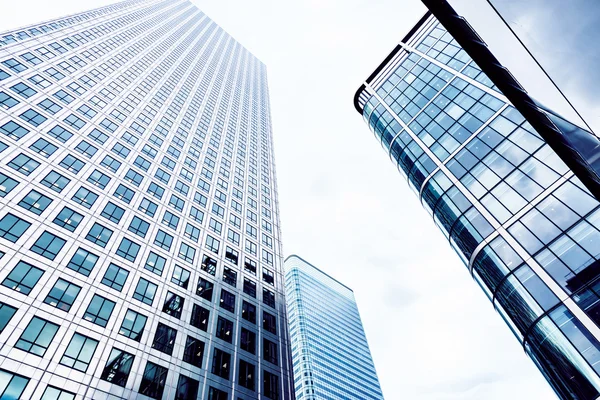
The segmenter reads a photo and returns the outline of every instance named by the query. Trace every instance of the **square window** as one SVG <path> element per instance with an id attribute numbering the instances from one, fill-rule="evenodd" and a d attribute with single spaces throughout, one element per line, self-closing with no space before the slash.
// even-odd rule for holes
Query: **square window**
<path id="1" fill-rule="evenodd" d="M 231 355 L 215 347 L 213 357 L 212 368 L 211 370 L 213 374 L 225 379 L 229 381 L 230 369 Z"/>
<path id="2" fill-rule="evenodd" d="M 220 306 L 226 310 L 231 312 L 235 312 L 235 295 L 223 289 L 221 289 L 221 291 Z"/>
<path id="3" fill-rule="evenodd" d="M 67 207 L 64 207 L 61 211 L 56 217 L 53 222 L 58 225 L 72 232 L 74 232 L 79 224 L 83 220 L 83 215 L 82 215 Z"/>
<path id="4" fill-rule="evenodd" d="M 36 141 L 36 142 L 29 146 L 29 148 L 44 157 L 47 158 L 55 152 L 55 151 L 59 148 L 46 140 L 42 138 L 41 138 Z"/>
<path id="5" fill-rule="evenodd" d="M 271 363 L 275 365 L 278 365 L 277 355 L 278 353 L 277 348 L 277 344 L 266 339 L 263 339 L 263 357 L 266 361 Z"/>
<path id="6" fill-rule="evenodd" d="M 250 363 L 240 359 L 239 364 L 239 368 L 238 381 L 241 386 L 254 391 L 255 389 L 255 366 Z"/>
<path id="7" fill-rule="evenodd" d="M 229 343 L 232 343 L 233 329 L 233 322 L 220 316 L 218 318 L 216 332 L 216 337 L 221 339 Z"/>
<path id="8" fill-rule="evenodd" d="M 40 357 L 44 356 L 46 351 L 52 342 L 60 326 L 58 325 L 37 317 L 33 317 L 29 324 L 25 329 L 16 343 L 15 347 L 21 350 L 31 353 Z"/>
<path id="9" fill-rule="evenodd" d="M 161 399 L 163 395 L 165 384 L 167 379 L 168 369 L 148 361 L 145 368 L 139 389 L 139 393 L 154 399 Z"/>
<path id="10" fill-rule="evenodd" d="M 25 209 L 30 211 L 37 215 L 41 215 L 50 204 L 52 201 L 52 199 L 40 193 L 35 190 L 32 190 L 17 204 Z"/>
<path id="11" fill-rule="evenodd" d="M 71 133 L 67 130 L 59 125 L 57 125 L 47 132 L 51 137 L 53 137 L 63 143 L 67 142 L 73 135 L 72 133 Z"/>
<path id="12" fill-rule="evenodd" d="M 152 348 L 169 355 L 172 355 L 177 334 L 176 330 L 166 325 L 159 322 L 157 327 L 155 336 L 153 341 Z"/>
<path id="13" fill-rule="evenodd" d="M 178 265 L 175 266 L 172 276 L 171 281 L 171 282 L 185 289 L 187 289 L 189 282 L 190 276 L 190 272 L 187 270 Z"/>
<path id="14" fill-rule="evenodd" d="M 157 205 L 146 198 L 143 198 L 138 209 L 151 217 L 153 217 L 155 214 L 158 207 Z"/>
<path id="15" fill-rule="evenodd" d="M 81 289 L 81 287 L 59 278 L 44 300 L 45 303 L 62 310 L 63 311 L 68 312 L 73 304 Z"/>
<path id="16" fill-rule="evenodd" d="M 71 259 L 67 265 L 67 267 L 86 276 L 89 276 L 95 265 L 98 260 L 98 256 L 82 248 L 78 248 L 78 249 Z"/>
<path id="17" fill-rule="evenodd" d="M 0 379 L 3 383 L 3 387 L 4 393 L 14 399 L 21 398 L 21 394 L 22 394 L 30 379 L 4 370 L 0 370 Z"/>
<path id="18" fill-rule="evenodd" d="M 206 332 L 207 330 L 209 317 L 210 313 L 208 309 L 196 304 L 193 304 L 192 315 L 191 314 L 190 325 L 192 326 Z"/>
<path id="19" fill-rule="evenodd" d="M 95 294 L 90 303 L 86 311 L 83 316 L 83 320 L 84 319 L 102 327 L 106 327 L 106 326 L 114 308 L 116 303 L 101 296 Z"/>
<path id="20" fill-rule="evenodd" d="M 98 341 L 75 332 L 65 352 L 60 361 L 61 364 L 66 366 L 85 373 L 92 359 L 98 343 Z"/>
<path id="21" fill-rule="evenodd" d="M 209 302 L 212 301 L 213 285 L 214 287 L 213 283 L 210 282 L 201 277 L 200 276 L 198 283 L 196 293 L 199 296 L 209 301 Z"/>
<path id="22" fill-rule="evenodd" d="M 175 318 L 180 319 L 183 309 L 184 301 L 183 297 L 169 291 L 164 302 L 162 311 L 167 314 Z"/>
<path id="23" fill-rule="evenodd" d="M 18 309 L 9 305 L 2 303 L 0 303 L 0 333 L 2 333 Z"/>
<path id="24" fill-rule="evenodd" d="M 45 390 L 40 400 L 75 400 L 75 394 L 52 386 L 48 385 Z"/>
<path id="25" fill-rule="evenodd" d="M 116 224 L 118 224 L 124 214 L 125 210 L 111 202 L 108 202 L 104 208 L 100 215 L 103 217 Z"/>
<path id="26" fill-rule="evenodd" d="M 147 317 L 132 310 L 128 309 L 122 324 L 118 333 L 129 338 L 135 341 L 140 342 L 147 320 Z"/>
<path id="27" fill-rule="evenodd" d="M 198 395 L 199 381 L 188 377 L 184 375 L 180 375 L 178 380 L 176 392 L 175 397 L 176 400 L 196 400 Z"/>
<path id="28" fill-rule="evenodd" d="M 27 176 L 31 174 L 40 164 L 39 162 L 26 155 L 23 152 L 12 159 L 7 165 L 12 168 L 18 172 L 23 174 Z"/>
<path id="29" fill-rule="evenodd" d="M 275 294 L 271 291 L 267 289 L 263 288 L 263 303 L 273 308 L 275 308 Z"/>
<path id="30" fill-rule="evenodd" d="M 130 262 L 134 262 L 138 254 L 141 247 L 140 245 L 134 242 L 127 238 L 123 238 L 116 252 L 117 255 L 124 258 Z"/>
<path id="31" fill-rule="evenodd" d="M 94 223 L 94 224 L 88 233 L 85 238 L 91 242 L 94 243 L 103 248 L 105 248 L 113 233 L 113 231 L 109 229 L 98 223 Z"/>
<path id="32" fill-rule="evenodd" d="M 101 281 L 101 283 L 110 287 L 120 292 L 123 288 L 128 276 L 129 271 L 112 263 L 108 267 L 104 276 Z"/>
<path id="33" fill-rule="evenodd" d="M 17 141 L 29 133 L 30 131 L 19 124 L 13 121 L 9 121 L 0 127 L 0 132 L 12 139 Z"/>
<path id="34" fill-rule="evenodd" d="M 157 290 L 157 285 L 143 278 L 140 278 L 137 286 L 133 295 L 133 298 L 142 302 L 149 305 L 152 305 L 153 300 Z"/>
<path id="35" fill-rule="evenodd" d="M 266 398 L 274 400 L 279 400 L 279 377 L 276 375 L 269 372 L 265 370 L 263 373 L 263 393 Z"/>
<path id="36" fill-rule="evenodd" d="M 125 387 L 131 370 L 134 359 L 133 355 L 124 351 L 114 348 L 113 347 L 106 364 L 103 370 L 100 378 L 118 386 Z M 57 397 L 56 400 L 63 400 Z"/>
<path id="37" fill-rule="evenodd" d="M 59 253 L 66 242 L 65 240 L 47 231 L 45 231 L 38 239 L 33 245 L 30 250 L 47 258 L 53 261 Z"/>
<path id="38" fill-rule="evenodd" d="M 256 324 L 256 306 L 248 302 L 244 301 L 242 303 L 242 318 L 252 323 L 252 324 Z"/>
<path id="39" fill-rule="evenodd" d="M 73 201 L 89 209 L 90 209 L 97 199 L 98 195 L 93 192 L 82 186 L 74 195 L 72 198 Z"/>
<path id="40" fill-rule="evenodd" d="M 44 186 L 48 187 L 58 193 L 61 193 L 64 188 L 70 183 L 70 179 L 67 178 L 60 174 L 55 171 L 52 171 L 46 175 L 46 176 L 41 182 Z"/>
<path id="41" fill-rule="evenodd" d="M 13 179 L 2 173 L 0 173 L 0 197 L 4 197 L 9 193 L 17 186 L 19 182 Z"/>

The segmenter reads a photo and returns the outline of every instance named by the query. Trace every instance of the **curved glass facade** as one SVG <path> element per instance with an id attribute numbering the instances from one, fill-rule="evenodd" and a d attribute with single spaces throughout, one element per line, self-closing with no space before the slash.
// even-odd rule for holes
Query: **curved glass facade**
<path id="1" fill-rule="evenodd" d="M 434 17 L 430 17 L 405 43 L 400 43 L 401 49 L 374 80 L 366 83 L 361 98 L 367 99 L 362 106 L 365 121 L 456 252 L 561 398 L 568 399 L 596 399 L 600 394 L 600 316 L 599 312 L 600 268 L 600 205 L 540 136 L 501 93 Z"/>
<path id="2" fill-rule="evenodd" d="M 289 322 L 296 400 L 383 400 L 382 394 L 354 296 L 353 291 L 297 256 L 289 256 L 285 262 L 285 283 Z"/>

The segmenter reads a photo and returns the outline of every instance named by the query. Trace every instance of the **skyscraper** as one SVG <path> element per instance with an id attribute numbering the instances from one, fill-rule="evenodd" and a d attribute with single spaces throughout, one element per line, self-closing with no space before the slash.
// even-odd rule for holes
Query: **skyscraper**
<path id="1" fill-rule="evenodd" d="M 0 398 L 43 399 L 292 399 L 275 174 L 266 69 L 262 63 L 187 0 L 132 0 L 0 34 L 0 344 Z"/>
<path id="2" fill-rule="evenodd" d="M 365 400 L 382 400 L 383 397 L 362 324 L 353 291 L 338 281 L 296 255 L 291 255 L 285 261 L 285 285 L 290 327 L 290 336 L 296 398 L 307 400 L 332 399 Z"/>
<path id="3" fill-rule="evenodd" d="M 519 111 L 513 105 L 434 16 L 428 12 L 356 92 L 355 106 L 384 149 L 464 263 L 560 398 L 567 399 L 597 399 L 600 395 L 600 316 L 598 312 L 600 263 L 600 208 L 598 202 Z M 550 128 L 559 130 L 567 124 Z"/>

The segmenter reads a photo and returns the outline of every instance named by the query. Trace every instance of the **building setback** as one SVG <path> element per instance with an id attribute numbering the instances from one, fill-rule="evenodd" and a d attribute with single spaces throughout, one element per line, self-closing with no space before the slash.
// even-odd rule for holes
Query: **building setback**
<path id="1" fill-rule="evenodd" d="M 378 141 L 464 263 L 560 398 L 565 399 L 597 399 L 600 395 L 600 315 L 598 311 L 600 284 L 600 204 L 523 115 L 512 104 L 433 15 L 427 13 L 357 91 L 354 103 Z"/>
<path id="2" fill-rule="evenodd" d="M 285 280 L 286 298 L 289 315 L 294 381 L 296 398 L 306 400 L 382 400 L 383 397 L 362 324 L 353 291 L 325 273 L 296 255 L 291 255 L 285 261 Z"/>
<path id="3" fill-rule="evenodd" d="M 293 399 L 285 307 L 278 207 L 266 67 L 187 0 L 132 0 L 0 34 L 0 397 L 15 399 L 212 399 Z"/>

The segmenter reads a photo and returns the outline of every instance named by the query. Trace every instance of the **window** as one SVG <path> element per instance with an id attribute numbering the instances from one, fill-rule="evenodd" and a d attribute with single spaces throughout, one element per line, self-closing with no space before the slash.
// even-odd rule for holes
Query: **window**
<path id="1" fill-rule="evenodd" d="M 201 264 L 201 270 L 202 270 L 214 276 L 216 274 L 217 262 L 216 260 L 208 256 L 204 255 L 203 260 Z"/>
<path id="2" fill-rule="evenodd" d="M 86 123 L 85 121 L 78 117 L 74 114 L 70 114 L 70 115 L 66 117 L 63 121 L 65 123 L 70 126 L 76 130 L 80 130 Z"/>
<path id="3" fill-rule="evenodd" d="M 263 268 L 263 281 L 271 285 L 272 286 L 274 286 L 274 273 L 271 271 L 265 268 Z"/>
<path id="4" fill-rule="evenodd" d="M 5 65 L 5 66 L 9 68 L 13 71 L 17 73 L 21 72 L 27 69 L 27 67 L 15 59 L 11 58 L 1 62 Z"/>
<path id="5" fill-rule="evenodd" d="M 216 337 L 221 339 L 229 343 L 232 343 L 233 322 L 224 318 L 220 316 L 218 318 L 216 332 Z"/>
<path id="6" fill-rule="evenodd" d="M 136 216 L 135 216 L 129 226 L 128 230 L 141 237 L 144 238 L 149 228 L 149 223 Z"/>
<path id="7" fill-rule="evenodd" d="M 81 289 L 81 287 L 59 278 L 44 300 L 45 303 L 62 310 L 68 312 L 73 304 Z"/>
<path id="8" fill-rule="evenodd" d="M 209 302 L 212 301 L 213 285 L 214 284 L 200 277 L 198 282 L 196 294 L 202 298 L 203 298 L 209 301 Z"/>
<path id="9" fill-rule="evenodd" d="M 273 364 L 278 365 L 277 354 L 277 344 L 266 339 L 263 339 L 263 358 L 267 361 Z"/>
<path id="10" fill-rule="evenodd" d="M 76 146 L 75 150 L 79 151 L 81 153 L 89 158 L 90 158 L 96 153 L 98 149 L 84 140 L 83 140 Z"/>
<path id="11" fill-rule="evenodd" d="M 210 313 L 209 310 L 197 304 L 193 304 L 192 315 L 191 314 L 190 324 L 195 327 L 203 331 L 207 331 L 209 316 Z"/>
<path id="12" fill-rule="evenodd" d="M 103 173 L 96 169 L 90 174 L 90 175 L 87 180 L 87 181 L 100 188 L 100 189 L 104 189 L 110 181 L 111 178 L 107 175 Z"/>
<path id="13" fill-rule="evenodd" d="M 198 241 L 200 234 L 200 229 L 189 223 L 187 223 L 185 228 L 184 235 L 186 237 L 194 241 L 194 242 L 198 242 Z"/>
<path id="14" fill-rule="evenodd" d="M 49 99 L 45 99 L 38 103 L 39 107 L 45 111 L 49 113 L 54 115 L 62 109 L 63 108 L 51 100 Z"/>
<path id="15" fill-rule="evenodd" d="M 235 295 L 223 289 L 221 291 L 220 306 L 226 310 L 232 312 L 232 314 L 235 310 Z"/>
<path id="16" fill-rule="evenodd" d="M 267 289 L 263 288 L 263 303 L 271 307 L 275 308 L 275 297 L 274 293 Z"/>
<path id="17" fill-rule="evenodd" d="M 19 119 L 20 118 L 26 122 L 36 127 L 37 127 L 46 121 L 47 119 L 46 117 L 36 111 L 32 109 L 29 109 L 19 115 Z"/>
<path id="18" fill-rule="evenodd" d="M 123 164 L 112 157 L 108 155 L 106 155 L 103 160 L 102 159 L 101 165 L 105 167 L 109 170 L 113 172 L 117 172 L 117 171 L 120 167 Z M 119 197 L 116 192 L 115 193 L 115 197 Z"/>
<path id="19" fill-rule="evenodd" d="M 187 270 L 178 265 L 175 266 L 172 276 L 171 281 L 171 282 L 185 289 L 187 289 L 189 282 L 190 276 L 190 272 Z"/>
<path id="20" fill-rule="evenodd" d="M 114 223 L 118 224 L 124 214 L 125 210 L 111 202 L 108 202 L 101 213 L 101 216 L 105 218 Z"/>
<path id="21" fill-rule="evenodd" d="M 204 214 L 202 211 L 192 206 L 190 209 L 190 217 L 194 220 L 200 223 L 202 223 L 203 222 Z"/>
<path id="22" fill-rule="evenodd" d="M 30 250 L 47 258 L 51 260 L 54 260 L 66 242 L 65 240 L 47 231 L 45 231 L 38 239 L 33 245 Z"/>
<path id="23" fill-rule="evenodd" d="M 153 182 L 148 186 L 147 192 L 151 194 L 156 198 L 160 200 L 163 196 L 164 192 L 165 189 L 162 187 Z"/>
<path id="24" fill-rule="evenodd" d="M 50 345 L 60 326 L 58 325 L 37 317 L 33 317 L 28 325 L 25 329 L 14 346 L 19 349 L 36 355 L 42 357 L 44 356 L 46 351 Z"/>
<path id="25" fill-rule="evenodd" d="M 212 373 L 222 378 L 229 380 L 230 363 L 231 359 L 231 355 L 215 347 L 212 365 Z"/>
<path id="26" fill-rule="evenodd" d="M 0 382 L 3 382 L 0 386 L 0 398 L 9 400 L 10 399 L 20 399 L 23 392 L 30 379 L 4 370 L 0 370 Z"/>
<path id="27" fill-rule="evenodd" d="M 176 229 L 178 225 L 179 221 L 179 217 L 168 211 L 165 211 L 163 218 L 162 223 L 173 229 Z"/>
<path id="28" fill-rule="evenodd" d="M 33 159 L 22 153 L 11 160 L 7 165 L 12 168 L 18 172 L 23 174 L 27 176 L 31 174 L 40 164 L 39 162 Z"/>
<path id="29" fill-rule="evenodd" d="M 226 267 L 224 267 L 223 274 L 223 281 L 228 284 L 234 287 L 236 287 L 237 283 L 237 272 L 234 270 L 230 268 Z"/>
<path id="30" fill-rule="evenodd" d="M 254 391 L 255 389 L 255 366 L 252 364 L 240 359 L 239 364 L 239 370 L 238 381 L 241 386 Z"/>
<path id="31" fill-rule="evenodd" d="M 97 199 L 98 195 L 84 187 L 80 187 L 77 191 L 72 198 L 72 200 L 81 205 L 89 209 L 90 209 Z"/>
<path id="32" fill-rule="evenodd" d="M 13 121 L 9 121 L 0 127 L 0 132 L 13 139 L 17 141 L 29 133 L 30 131 L 17 123 Z"/>
<path id="33" fill-rule="evenodd" d="M 0 333 L 2 333 L 14 315 L 16 313 L 17 309 L 7 304 L 1 303 L 0 304 Z"/>
<path id="34" fill-rule="evenodd" d="M 158 207 L 157 205 L 146 198 L 143 198 L 138 209 L 151 217 L 153 217 L 155 214 Z"/>
<path id="35" fill-rule="evenodd" d="M 129 271 L 116 265 L 112 263 L 108 267 L 103 279 L 102 277 L 101 283 L 110 287 L 120 292 L 123 288 L 128 276 Z"/>
<path id="36" fill-rule="evenodd" d="M 180 374 L 178 381 L 175 396 L 175 400 L 196 400 L 198 395 L 199 381 L 193 379 L 185 376 Z"/>
<path id="37" fill-rule="evenodd" d="M 41 400 L 75 400 L 75 394 L 52 386 L 47 385 Z"/>
<path id="38" fill-rule="evenodd" d="M 242 328 L 240 338 L 240 348 L 252 354 L 255 354 L 256 344 L 256 333 L 252 331 Z"/>
<path id="39" fill-rule="evenodd" d="M 208 400 L 228 400 L 228 393 L 210 386 L 209 391 Z"/>
<path id="40" fill-rule="evenodd" d="M 12 91 L 21 96 L 25 98 L 29 98 L 37 93 L 38 92 L 27 85 L 21 82 L 20 82 L 9 88 L 12 90 Z"/>
<path id="41" fill-rule="evenodd" d="M 140 278 L 137 286 L 133 295 L 133 298 L 142 302 L 149 305 L 152 305 L 153 300 L 157 290 L 157 285 L 143 278 Z"/>
<path id="42" fill-rule="evenodd" d="M 218 254 L 219 250 L 220 242 L 209 235 L 207 235 L 205 244 L 206 248 L 215 253 Z"/>
<path id="43" fill-rule="evenodd" d="M 55 97 L 65 104 L 68 104 L 74 101 L 74 97 L 69 94 L 63 90 L 62 89 L 53 94 L 54 98 Z M 56 79 L 59 80 L 65 77 L 64 76 L 64 75 L 52 68 L 46 70 L 46 72 L 52 70 L 56 71 L 56 73 L 61 76 L 59 77 L 54 76 L 50 73 L 48 74 L 52 76 Z"/>
<path id="44" fill-rule="evenodd" d="M 168 369 L 160 366 L 151 362 L 147 362 L 139 389 L 139 393 L 154 399 L 161 399 L 163 394 L 168 373 Z"/>
<path id="45" fill-rule="evenodd" d="M 30 211 L 37 215 L 41 215 L 52 201 L 52 199 L 40 193 L 35 190 L 32 190 L 17 204 L 25 209 Z"/>
<path id="46" fill-rule="evenodd" d="M 173 238 L 174 237 L 161 230 L 158 230 L 158 231 L 155 237 L 154 244 L 164 249 L 165 250 L 169 251 L 172 244 Z"/>
<path id="47" fill-rule="evenodd" d="M 113 233 L 113 231 L 109 229 L 98 223 L 94 223 L 94 224 L 86 236 L 86 239 L 104 248 L 108 243 Z"/>
<path id="48" fill-rule="evenodd" d="M 42 138 L 41 138 L 36 141 L 36 142 L 32 144 L 29 148 L 44 157 L 47 158 L 55 152 L 58 148 L 58 147 L 52 144 L 46 140 Z"/>
<path id="49" fill-rule="evenodd" d="M 114 193 L 114 196 L 128 204 L 130 203 L 135 193 L 134 191 L 121 184 L 117 187 L 117 188 Z"/>
<path id="50" fill-rule="evenodd" d="M 256 306 L 252 304 L 245 301 L 243 301 L 242 306 L 242 318 L 252 323 L 252 324 L 256 324 Z"/>
<path id="51" fill-rule="evenodd" d="M 82 372 L 86 372 L 98 344 L 98 341 L 80 334 L 79 333 L 75 333 L 60 361 L 61 364 Z"/>
<path id="52" fill-rule="evenodd" d="M 147 320 L 147 317 L 132 310 L 128 309 L 122 324 L 118 333 L 129 338 L 135 341 L 140 342 Z"/>
<path id="53" fill-rule="evenodd" d="M 279 380 L 278 376 L 271 373 L 265 370 L 263 372 L 263 393 L 266 398 L 275 400 L 279 400 Z"/>
<path id="54" fill-rule="evenodd" d="M 127 238 L 123 238 L 116 252 L 118 256 L 122 257 L 131 262 L 134 262 L 141 247 L 140 245 L 134 242 Z"/>
<path id="55" fill-rule="evenodd" d="M 82 215 L 67 207 L 64 207 L 61 211 L 56 217 L 53 221 L 56 224 L 72 232 L 74 232 L 79 224 L 83 220 L 83 215 Z"/>
<path id="56" fill-rule="evenodd" d="M 67 267 L 86 276 L 89 276 L 95 265 L 98 260 L 98 256 L 82 248 L 78 248 L 76 252 L 71 259 L 67 265 Z"/>
<path id="57" fill-rule="evenodd" d="M 77 174 L 85 164 L 85 163 L 70 154 L 69 154 L 58 164 L 62 167 L 75 174 Z"/>
<path id="58" fill-rule="evenodd" d="M 205 347 L 205 343 L 197 339 L 190 336 L 187 336 L 185 349 L 184 353 L 183 360 L 188 363 L 199 368 L 202 368 L 202 361 Z"/>
<path id="59" fill-rule="evenodd" d="M 183 309 L 184 302 L 184 298 L 169 291 L 166 296 L 162 311 L 167 314 L 175 318 L 180 319 Z"/>
<path id="60" fill-rule="evenodd" d="M 116 348 L 113 348 L 101 375 L 101 379 L 122 387 L 125 387 L 133 364 L 134 356 L 131 354 Z"/>
<path id="61" fill-rule="evenodd" d="M 114 302 L 96 294 L 95 294 L 90 303 L 86 311 L 83 316 L 84 319 L 102 327 L 106 327 L 109 319 L 115 306 L 115 302 Z"/>
<path id="62" fill-rule="evenodd" d="M 132 183 L 137 186 L 138 186 L 142 183 L 143 179 L 143 175 L 140 174 L 130 168 L 126 174 L 124 178 L 126 180 Z"/>
<path id="63" fill-rule="evenodd" d="M 62 192 L 63 189 L 67 186 L 71 179 L 69 179 L 60 174 L 55 171 L 51 171 L 41 182 L 44 186 L 48 187 L 58 193 Z"/>
<path id="64" fill-rule="evenodd" d="M 62 127 L 58 125 L 57 125 L 52 128 L 52 129 L 48 131 L 48 135 L 55 138 L 56 139 L 63 143 L 67 142 L 67 141 L 74 135 Z"/>
<path id="65" fill-rule="evenodd" d="M 196 249 L 193 247 L 184 242 L 181 242 L 179 251 L 178 256 L 181 259 L 191 264 L 193 263 L 195 256 Z"/>
<path id="66" fill-rule="evenodd" d="M 9 193 L 17 186 L 19 182 L 13 179 L 2 173 L 0 173 L 0 197 L 4 197 Z"/>
<path id="67" fill-rule="evenodd" d="M 152 348 L 169 355 L 172 355 L 173 350 L 177 333 L 176 330 L 166 325 L 159 322 L 156 331 L 152 346 Z"/>

